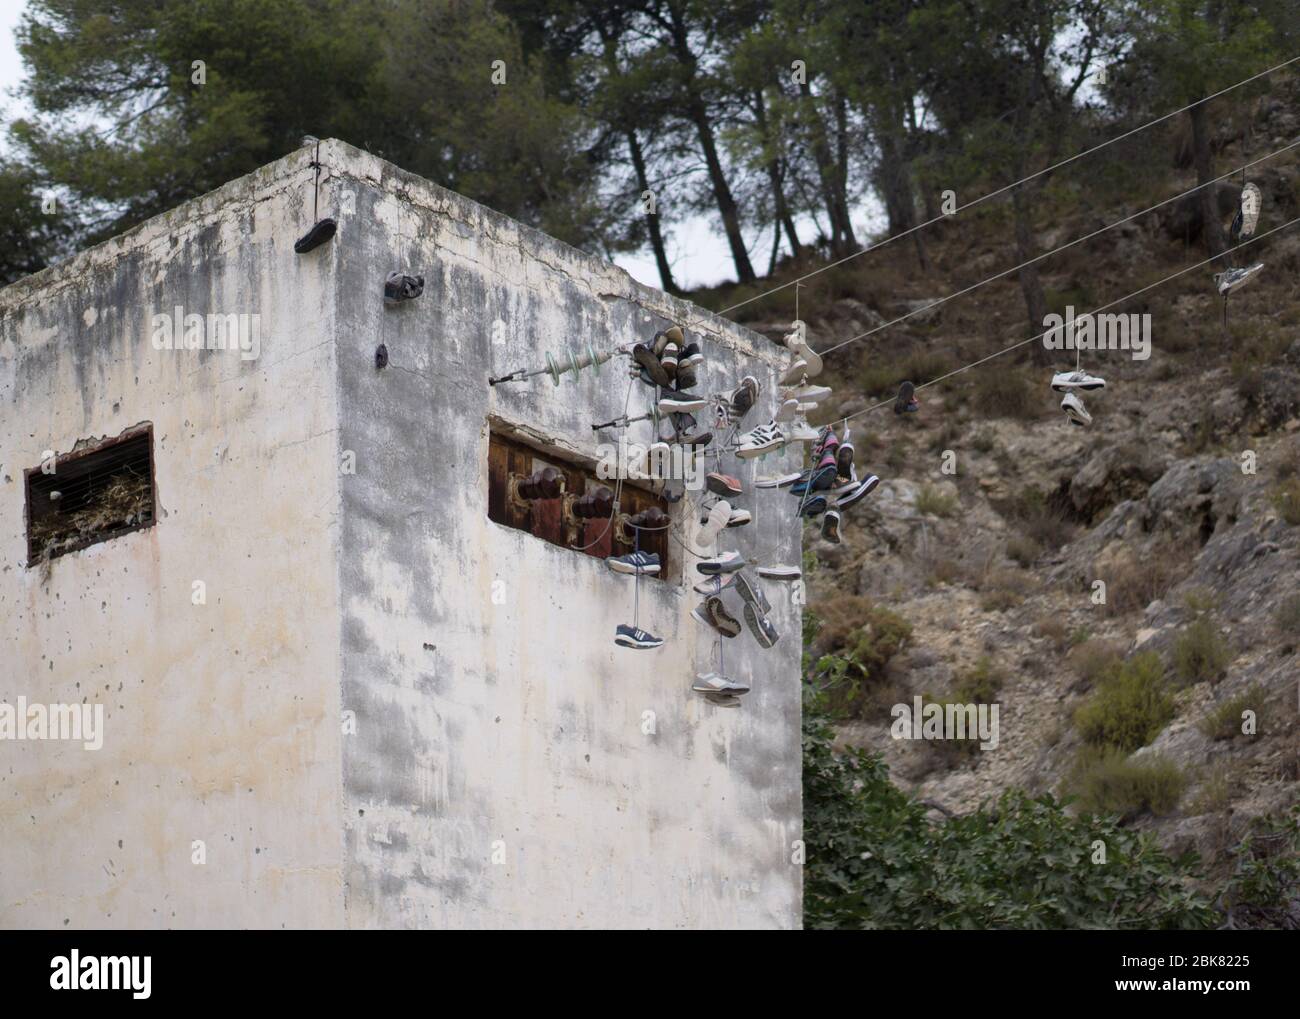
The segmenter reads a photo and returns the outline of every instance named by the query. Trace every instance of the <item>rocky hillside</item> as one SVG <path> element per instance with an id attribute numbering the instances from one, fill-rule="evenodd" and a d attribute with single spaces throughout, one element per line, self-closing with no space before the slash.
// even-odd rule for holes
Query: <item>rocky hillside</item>
<path id="1" fill-rule="evenodd" d="M 1300 231 L 1297 226 L 1240 252 L 1237 263 L 1264 261 L 1265 270 L 1231 298 L 1226 328 L 1209 266 L 1194 270 L 1114 310 L 1151 314 L 1153 355 L 1142 362 L 1121 351 L 1085 355 L 1083 367 L 1107 379 L 1106 393 L 1085 397 L 1094 420 L 1089 430 L 1068 425 L 1048 384 L 1053 371 L 1073 366 L 1073 354 L 1049 356 L 1034 343 L 919 391 L 920 412 L 898 418 L 885 407 L 850 420 L 859 464 L 883 478 L 875 494 L 846 515 L 842 544 L 829 544 L 812 524 L 805 535 L 809 607 L 821 622 L 808 647 L 810 674 L 834 689 L 844 741 L 884 753 L 895 780 L 944 812 L 963 813 L 1010 787 L 1073 794 L 1079 807 L 1113 810 L 1175 848 L 1197 848 L 1212 868 L 1254 816 L 1283 816 L 1300 798 L 1300 412 Z M 813 278 L 800 293 L 813 345 L 824 350 L 1012 265 L 1016 260 L 1005 213 L 993 204 L 926 231 L 925 266 L 911 245 L 897 243 Z M 903 378 L 923 384 L 1034 334 L 1013 275 L 849 345 L 829 357 L 825 377 L 837 396 L 818 423 L 834 422 L 889 397 Z M 1195 208 L 1184 200 L 1043 262 L 1043 279 L 1053 311 L 1088 311 L 1204 259 Z M 1036 240 L 1042 252 L 1195 185 L 1171 135 L 1164 165 L 1128 202 L 1098 200 L 1085 173 L 1054 185 L 1047 198 L 1055 215 Z M 1001 739 L 995 750 L 890 738 L 890 707 L 916 697 L 999 704 Z M 1296 138 L 1296 106 L 1271 101 L 1221 129 L 1216 158 L 1222 172 Z M 1300 214 L 1300 168 L 1292 151 L 1250 173 L 1265 195 L 1260 234 Z M 751 325 L 777 338 L 793 316 L 789 289 L 755 311 Z M 1236 178 L 1219 196 L 1229 219 L 1242 183 Z"/>

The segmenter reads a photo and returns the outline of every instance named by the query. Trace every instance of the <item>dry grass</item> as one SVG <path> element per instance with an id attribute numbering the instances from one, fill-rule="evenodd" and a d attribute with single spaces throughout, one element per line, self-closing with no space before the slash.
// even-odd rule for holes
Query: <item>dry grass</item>
<path id="1" fill-rule="evenodd" d="M 113 475 L 91 504 L 68 512 L 53 512 L 41 516 L 32 522 L 31 535 L 38 549 L 37 558 L 48 559 L 93 537 L 148 522 L 152 510 L 149 478 L 128 471 Z"/>

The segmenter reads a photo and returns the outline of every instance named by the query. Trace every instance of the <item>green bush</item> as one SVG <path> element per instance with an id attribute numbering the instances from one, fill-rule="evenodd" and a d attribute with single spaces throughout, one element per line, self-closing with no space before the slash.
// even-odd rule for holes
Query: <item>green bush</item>
<path id="1" fill-rule="evenodd" d="M 1113 814 L 1127 820 L 1148 812 L 1157 816 L 1167 814 L 1176 807 L 1187 785 L 1187 780 L 1176 764 L 1158 756 L 1135 760 L 1129 759 L 1123 751 L 1109 748 L 1083 751 L 1068 784 L 1083 812 L 1089 814 Z"/>
<path id="2" fill-rule="evenodd" d="M 1187 887 L 1192 858 L 1171 859 L 1148 835 L 1128 830 L 1111 817 L 1072 818 L 1050 794 L 1033 799 L 1018 790 L 1007 791 L 996 803 L 961 817 L 931 823 L 925 806 L 892 784 L 881 757 L 855 749 L 837 751 L 824 699 L 808 692 L 803 710 L 803 791 L 806 862 L 804 873 L 804 923 L 808 929 L 1203 929 L 1213 925 L 1217 916 L 1207 901 Z M 1105 842 L 1107 863 L 1092 863 L 1093 841 Z"/>
<path id="3" fill-rule="evenodd" d="M 1300 524 L 1300 478 L 1293 478 L 1277 486 L 1274 495 L 1274 504 L 1280 514 L 1287 524 L 1294 526 Z"/>
<path id="4" fill-rule="evenodd" d="M 1214 740 L 1228 740 L 1242 735 L 1243 712 L 1248 709 L 1254 711 L 1256 716 L 1256 729 L 1258 733 L 1261 710 L 1265 695 L 1263 689 L 1253 683 L 1248 689 L 1218 705 L 1199 721 L 1198 727 L 1205 735 Z"/>
<path id="5" fill-rule="evenodd" d="M 1232 655 L 1211 617 L 1201 616 L 1188 625 L 1176 640 L 1173 650 L 1174 671 L 1180 682 L 1187 684 L 1203 681 L 1217 683 L 1223 676 Z"/>
<path id="6" fill-rule="evenodd" d="M 860 717 L 862 711 L 872 703 L 872 691 L 881 685 L 889 662 L 905 645 L 912 633 L 911 625 L 898 614 L 874 604 L 864 597 L 838 599 L 819 607 L 819 614 L 805 613 L 805 648 L 824 648 L 811 667 L 813 683 L 828 695 L 828 704 L 842 717 Z M 807 620 L 811 615 L 816 620 L 809 631 Z"/>
<path id="7" fill-rule="evenodd" d="M 1089 698 L 1075 713 L 1075 725 L 1086 742 L 1098 747 L 1108 747 L 1130 752 L 1149 743 L 1173 717 L 1175 709 L 1159 656 L 1152 651 L 1135 656 L 1107 673 Z"/>
<path id="8" fill-rule="evenodd" d="M 1042 408 L 1042 399 L 1039 389 L 1031 384 L 1025 375 L 1013 370 L 995 370 L 979 372 L 975 385 L 975 403 L 985 416 L 1027 419 L 1039 416 Z"/>
<path id="9" fill-rule="evenodd" d="M 958 498 L 954 495 L 947 495 L 928 485 L 923 485 L 917 495 L 915 506 L 918 512 L 923 515 L 933 515 L 939 517 L 948 517 L 954 513 L 958 505 Z"/>
<path id="10" fill-rule="evenodd" d="M 1089 688 L 1094 687 L 1103 679 L 1118 669 L 1123 661 L 1122 649 L 1117 643 L 1098 638 L 1085 639 L 1070 650 L 1067 660 L 1082 682 Z"/>
<path id="11" fill-rule="evenodd" d="M 1297 929 L 1292 909 L 1293 903 L 1300 899 L 1300 808 L 1293 808 L 1291 815 L 1284 818 L 1254 818 L 1245 837 L 1235 853 L 1235 869 L 1224 890 L 1222 898 L 1228 926 L 1235 929 Z"/>

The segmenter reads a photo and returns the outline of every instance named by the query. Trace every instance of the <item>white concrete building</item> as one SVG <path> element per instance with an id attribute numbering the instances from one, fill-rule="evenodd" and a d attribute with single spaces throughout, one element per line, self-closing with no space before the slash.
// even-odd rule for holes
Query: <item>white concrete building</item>
<path id="1" fill-rule="evenodd" d="M 778 352 L 762 337 L 633 281 L 620 270 L 335 140 L 321 143 L 320 214 L 338 219 L 337 236 L 304 255 L 293 246 L 312 224 L 313 152 L 305 149 L 0 292 L 0 707 L 0 860 L 0 927 L 794 927 L 800 924 L 800 611 L 791 585 L 766 584 L 781 641 L 765 652 L 747 631 L 725 644 L 726 669 L 753 682 L 740 709 L 717 708 L 689 689 L 721 643 L 690 616 L 697 574 L 674 534 L 664 577 L 641 582 L 640 625 L 668 640 L 653 652 L 615 647 L 615 626 L 632 620 L 633 581 L 567 544 L 606 528 L 567 529 L 559 499 L 537 508 L 490 498 L 490 465 L 558 464 L 575 494 L 611 433 L 591 424 L 646 409 L 651 390 L 630 380 L 622 357 L 557 386 L 547 377 L 491 388 L 488 378 L 588 344 L 603 350 L 646 338 L 675 321 L 704 346 L 703 390 L 723 390 L 750 372 L 764 387 L 750 425 L 771 417 Z M 719 544 L 766 562 L 799 563 L 799 529 L 783 492 L 748 492 L 755 524 L 727 531 Z M 381 288 L 390 269 L 424 274 L 422 297 L 386 307 Z M 83 704 L 92 734 L 47 738 Z M 685 536 L 696 528 L 683 500 L 668 509 Z M 654 494 L 627 489 L 625 508 L 650 506 Z M 628 434 L 648 442 L 648 422 Z"/>

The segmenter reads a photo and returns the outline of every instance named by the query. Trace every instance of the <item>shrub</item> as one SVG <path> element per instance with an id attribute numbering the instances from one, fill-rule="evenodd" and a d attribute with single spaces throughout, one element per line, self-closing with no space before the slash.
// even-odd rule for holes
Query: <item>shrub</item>
<path id="1" fill-rule="evenodd" d="M 1031 537 L 1023 535 L 1012 537 L 1008 542 L 1006 549 L 1008 557 L 1023 567 L 1028 568 L 1036 561 L 1042 550 L 1038 543 Z"/>
<path id="2" fill-rule="evenodd" d="M 1188 563 L 1188 549 L 1174 546 L 1153 549 L 1150 554 L 1140 557 L 1131 554 L 1119 559 L 1109 571 L 1109 575 L 1101 577 L 1107 584 L 1107 614 L 1111 616 L 1140 612 L 1153 601 L 1164 598 L 1182 575 Z"/>
<path id="3" fill-rule="evenodd" d="M 891 783 L 881 756 L 854 749 L 838 751 L 824 700 L 806 689 L 803 717 L 803 835 L 808 855 L 804 872 L 804 923 L 810 929 L 1052 929 L 1079 928 L 1204 929 L 1218 918 L 1208 902 L 1189 887 L 1191 860 L 1170 858 L 1149 835 L 1125 829 L 1112 818 L 1073 819 L 1050 794 L 1032 798 L 1019 790 L 1008 791 L 994 804 L 957 818 L 930 823 L 925 806 Z M 1098 838 L 1107 845 L 1107 863 L 1092 864 L 1090 846 Z"/>
<path id="4" fill-rule="evenodd" d="M 1101 639 L 1095 638 L 1085 640 L 1072 648 L 1067 660 L 1081 681 L 1089 688 L 1096 686 L 1103 678 L 1117 670 L 1123 662 L 1122 648 L 1116 643 Z"/>
<path id="5" fill-rule="evenodd" d="M 1024 374 L 1013 370 L 993 370 L 979 373 L 975 385 L 974 402 L 985 416 L 1024 419 L 1038 417 L 1042 404 L 1038 389 L 1030 384 Z"/>
<path id="6" fill-rule="evenodd" d="M 990 657 L 986 655 L 980 657 L 972 667 L 959 675 L 952 692 L 952 701 L 956 703 L 969 704 L 990 703 L 994 701 L 1004 682 L 1004 674 L 995 667 Z"/>
<path id="7" fill-rule="evenodd" d="M 981 600 L 981 609 L 987 612 L 1008 610 L 1023 603 L 1024 593 L 1031 585 L 1024 575 L 1015 570 L 1003 569 L 988 572 L 980 582 Z"/>
<path id="8" fill-rule="evenodd" d="M 1256 732 L 1259 732 L 1259 718 L 1265 695 L 1264 689 L 1253 683 L 1249 688 L 1218 705 L 1199 721 L 1198 728 L 1208 737 L 1214 740 L 1228 740 L 1242 735 L 1243 712 L 1249 709 L 1256 713 Z"/>
<path id="9" fill-rule="evenodd" d="M 1274 617 L 1274 622 L 1278 630 L 1288 637 L 1294 639 L 1300 636 L 1300 592 L 1285 597 L 1280 603 Z"/>
<path id="10" fill-rule="evenodd" d="M 828 703 L 843 716 L 860 717 L 863 710 L 872 707 L 878 700 L 873 691 L 884 681 L 888 663 L 905 645 L 911 634 L 911 626 L 894 612 L 875 605 L 862 596 L 851 596 L 819 604 L 812 613 L 817 619 L 814 629 L 805 634 L 805 645 L 815 663 L 811 668 L 814 684 L 828 695 Z"/>
<path id="11" fill-rule="evenodd" d="M 1048 616 L 1041 619 L 1034 625 L 1033 630 L 1036 636 L 1048 640 L 1058 652 L 1064 651 L 1069 645 L 1070 639 L 1069 627 L 1065 622 L 1054 616 Z"/>
<path id="12" fill-rule="evenodd" d="M 1216 683 L 1222 678 L 1232 655 L 1211 617 L 1202 615 L 1186 627 L 1176 641 L 1173 650 L 1174 671 L 1180 681 L 1185 684 L 1206 681 Z"/>
<path id="13" fill-rule="evenodd" d="M 1110 747 L 1129 752 L 1149 743 L 1174 716 L 1174 707 L 1159 656 L 1152 651 L 1135 656 L 1104 676 L 1090 697 L 1075 713 L 1075 724 L 1084 740 L 1095 746 Z"/>
<path id="14" fill-rule="evenodd" d="M 1116 814 L 1124 821 L 1148 812 L 1156 816 L 1167 814 L 1176 807 L 1187 785 L 1187 778 L 1174 763 L 1158 756 L 1130 760 L 1123 751 L 1112 749 L 1081 753 L 1080 762 L 1071 778 L 1071 788 L 1078 801 L 1080 809 L 1085 814 Z"/>
<path id="15" fill-rule="evenodd" d="M 1286 523 L 1292 526 L 1300 524 L 1300 478 L 1292 478 L 1279 485 L 1275 491 L 1273 501 L 1279 513 Z"/>
<path id="16" fill-rule="evenodd" d="M 1293 905 L 1300 897 L 1300 808 L 1294 808 L 1288 818 L 1254 818 L 1245 837 L 1235 852 L 1235 869 L 1223 892 L 1222 898 L 1229 928 L 1296 929 Z"/>
<path id="17" fill-rule="evenodd" d="M 954 513 L 958 505 L 957 496 L 945 494 L 928 485 L 923 485 L 918 492 L 915 505 L 918 512 L 923 515 L 930 515 L 946 518 Z"/>

